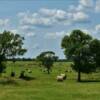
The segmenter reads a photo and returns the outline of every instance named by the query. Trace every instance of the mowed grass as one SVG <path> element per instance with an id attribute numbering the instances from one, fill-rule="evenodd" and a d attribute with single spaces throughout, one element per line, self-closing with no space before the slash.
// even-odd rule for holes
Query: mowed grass
<path id="1" fill-rule="evenodd" d="M 42 70 L 36 62 L 17 62 L 14 64 L 11 62 L 7 62 L 7 66 L 6 73 L 4 73 L 0 80 L 0 100 L 99 100 L 100 98 L 100 82 L 82 82 L 80 83 L 76 81 L 77 75 L 75 72 L 74 73 L 70 67 L 71 62 L 59 62 L 55 63 L 51 73 L 49 76 L 46 72 L 40 71 Z M 27 70 L 25 74 L 31 77 L 34 77 L 34 79 L 29 81 L 18 79 L 19 75 L 22 70 L 26 70 L 26 68 L 33 70 L 32 71 L 32 73 L 27 73 Z M 82 74 L 82 79 L 87 80 L 99 80 L 100 76 L 100 73 L 95 73 L 97 74 L 90 74 L 88 75 Z M 62 82 L 57 82 L 56 77 L 58 75 L 65 72 L 65 70 L 68 70 L 68 72 L 66 72 L 67 76 L 67 80 L 66 80 Z M 13 69 L 16 73 L 16 77 L 14 78 L 10 78 L 10 74 Z"/>

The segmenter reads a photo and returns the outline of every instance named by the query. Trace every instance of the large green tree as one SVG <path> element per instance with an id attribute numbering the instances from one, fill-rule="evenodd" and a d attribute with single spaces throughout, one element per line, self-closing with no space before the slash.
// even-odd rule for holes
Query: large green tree
<path id="1" fill-rule="evenodd" d="M 48 74 L 50 74 L 51 67 L 53 66 L 54 61 L 58 60 L 57 59 L 57 56 L 55 56 L 55 53 L 51 51 L 45 51 L 47 52 L 42 52 L 38 57 L 37 55 L 37 60 L 41 62 L 41 63 L 47 70 Z"/>
<path id="2" fill-rule="evenodd" d="M 70 35 L 65 36 L 62 40 L 62 41 L 61 45 L 64 50 L 64 54 L 66 55 L 67 59 L 72 59 L 73 62 L 72 67 L 74 70 L 78 72 L 78 81 L 81 81 L 81 73 L 87 73 L 94 72 L 96 69 L 94 60 L 93 55 L 90 50 L 90 46 L 89 46 L 92 40 L 92 37 L 89 35 L 85 33 L 80 30 L 73 30 Z"/>
<path id="3" fill-rule="evenodd" d="M 96 39 L 95 39 L 91 41 L 90 45 L 90 49 L 93 55 L 96 66 L 96 67 L 100 69 L 100 40 Z"/>
<path id="4" fill-rule="evenodd" d="M 9 31 L 4 31 L 4 32 L 0 34 L 0 72 L 1 74 L 4 69 L 2 62 L 3 63 L 4 62 L 6 58 L 10 57 L 14 58 L 15 56 L 22 55 L 27 51 L 25 50 L 27 49 L 23 48 L 23 40 L 25 39 L 18 34 L 15 34 Z"/>

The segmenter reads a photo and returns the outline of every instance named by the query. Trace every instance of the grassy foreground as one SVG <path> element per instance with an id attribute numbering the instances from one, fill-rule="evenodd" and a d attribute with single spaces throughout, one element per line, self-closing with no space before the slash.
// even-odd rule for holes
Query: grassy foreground
<path id="1" fill-rule="evenodd" d="M 7 68 L 6 73 L 2 74 L 4 75 L 2 76 L 7 78 L 1 78 L 0 81 L 0 100 L 99 100 L 100 96 L 100 82 L 84 82 L 78 83 L 76 80 L 76 73 L 71 71 L 70 67 L 70 63 L 64 63 L 58 62 L 60 63 L 55 63 L 54 67 L 51 74 L 49 75 L 40 70 L 42 69 L 38 67 L 37 63 L 33 62 L 16 62 L 15 66 L 14 64 L 13 66 L 12 62 L 8 62 L 7 64 Z M 29 81 L 23 80 L 22 80 L 18 78 L 20 71 L 25 69 L 27 68 L 32 69 L 32 73 L 31 74 L 27 73 L 26 74 L 30 76 L 34 77 L 34 79 Z M 66 69 L 70 71 L 68 72 L 66 73 L 67 75 L 67 80 L 66 80 L 62 82 L 57 82 L 55 77 L 61 73 L 63 73 Z M 86 79 L 92 80 L 96 79 L 96 80 L 100 78 L 100 74 L 99 73 L 87 75 L 82 74 L 82 79 Z M 9 78 L 11 70 L 13 70 L 17 73 L 16 78 L 13 79 Z"/>

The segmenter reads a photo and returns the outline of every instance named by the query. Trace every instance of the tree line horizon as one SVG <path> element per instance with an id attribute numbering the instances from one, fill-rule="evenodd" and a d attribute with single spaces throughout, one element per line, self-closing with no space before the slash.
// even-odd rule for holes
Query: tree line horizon
<path id="1" fill-rule="evenodd" d="M 46 51 L 42 52 L 34 59 L 33 60 L 38 60 L 36 61 L 41 62 L 41 66 L 42 64 L 47 70 L 48 74 L 50 74 L 50 71 L 52 67 L 54 62 L 57 61 L 71 61 L 73 62 L 71 66 L 73 70 L 74 70 L 78 73 L 78 77 L 77 80 L 80 81 L 81 81 L 81 73 L 86 73 L 86 74 L 90 73 L 95 72 L 98 70 L 100 70 L 100 40 L 96 38 L 93 38 L 91 35 L 84 32 L 79 29 L 74 29 L 76 30 L 71 30 L 73 31 L 69 34 L 71 35 L 66 35 L 62 38 L 61 45 L 62 48 L 66 57 L 66 59 L 59 59 L 59 57 L 55 55 L 55 52 L 51 51 Z M 5 69 L 6 67 L 5 62 L 6 64 L 6 60 L 12 60 L 14 63 L 16 60 L 20 60 L 21 59 L 17 58 L 16 57 L 16 56 L 20 56 L 24 55 L 27 51 L 27 49 L 25 48 L 23 48 L 24 42 L 24 37 L 22 37 L 18 34 L 15 34 L 9 31 L 5 31 L 1 34 L 0 35 L 0 73 L 2 73 Z M 23 58 L 22 57 L 23 61 L 26 61 L 28 59 Z M 29 58 L 28 60 L 32 60 L 32 59 Z"/>

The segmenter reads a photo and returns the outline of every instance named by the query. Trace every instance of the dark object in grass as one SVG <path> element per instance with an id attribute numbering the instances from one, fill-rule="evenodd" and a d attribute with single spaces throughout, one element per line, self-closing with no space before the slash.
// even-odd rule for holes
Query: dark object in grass
<path id="1" fill-rule="evenodd" d="M 96 83 L 94 82 L 100 82 L 100 80 L 93 79 L 95 80 L 82 80 L 79 82 L 84 83 L 94 83 L 92 82 Z"/>
<path id="2" fill-rule="evenodd" d="M 32 80 L 36 78 L 30 77 L 25 75 L 25 71 L 21 71 L 19 78 L 29 81 L 30 80 Z"/>
<path id="3" fill-rule="evenodd" d="M 34 80 L 36 78 L 28 76 L 24 76 L 23 78 L 20 78 L 26 80 L 27 81 Z"/>
<path id="4" fill-rule="evenodd" d="M 6 71 L 3 71 L 3 73 L 6 73 Z"/>
<path id="5" fill-rule="evenodd" d="M 0 84 L 5 85 L 18 85 L 18 83 L 14 80 L 11 78 L 7 77 L 5 78 L 0 80 Z"/>
<path id="6" fill-rule="evenodd" d="M 28 73 L 32 73 L 32 71 L 28 69 Z"/>
<path id="7" fill-rule="evenodd" d="M 65 70 L 65 72 L 68 72 L 68 70 Z"/>
<path id="8" fill-rule="evenodd" d="M 15 77 L 15 72 L 11 72 L 11 77 Z"/>
<path id="9" fill-rule="evenodd" d="M 25 75 L 25 71 L 21 71 L 19 78 L 24 78 L 25 77 L 24 73 Z"/>
<path id="10" fill-rule="evenodd" d="M 66 80 L 67 77 L 66 74 L 61 74 L 61 75 L 63 78 L 63 80 Z"/>
<path id="11" fill-rule="evenodd" d="M 65 80 L 66 80 L 67 76 L 66 75 L 62 78 Z"/>

